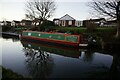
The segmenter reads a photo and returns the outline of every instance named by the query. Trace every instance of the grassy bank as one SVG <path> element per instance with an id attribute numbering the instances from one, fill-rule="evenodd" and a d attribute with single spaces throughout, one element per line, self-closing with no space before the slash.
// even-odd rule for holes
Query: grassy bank
<path id="1" fill-rule="evenodd" d="M 92 35 L 102 37 L 110 36 L 108 37 L 113 36 L 116 34 L 116 28 L 111 28 L 113 27 L 107 28 L 109 27 L 103 28 L 96 28 L 95 30 L 91 31 L 84 27 L 57 27 L 53 29 L 60 32 L 63 32 L 75 34 L 81 34 Z"/>
<path id="2" fill-rule="evenodd" d="M 55 30 L 63 32 L 73 32 L 75 34 L 88 33 L 93 33 L 93 32 L 88 30 L 87 28 L 83 27 L 58 27 L 54 28 Z M 116 30 L 116 28 L 97 28 L 93 31 L 96 33 L 96 32 L 99 33 L 103 32 L 104 33 L 113 33 L 114 34 Z"/>
<path id="3" fill-rule="evenodd" d="M 11 70 L 7 69 L 2 67 L 2 80 L 32 80 L 29 78 L 24 78 L 23 76 L 16 73 Z"/>
<path id="4" fill-rule="evenodd" d="M 72 27 L 55 27 L 54 30 L 62 32 L 68 32 L 69 33 L 70 32 L 75 34 L 86 33 L 87 29 L 85 28 Z"/>
<path id="5" fill-rule="evenodd" d="M 84 40 L 83 41 L 84 43 L 86 39 L 87 41 L 90 36 L 91 36 L 95 38 L 97 38 L 95 39 L 99 42 L 97 43 L 100 43 L 100 40 L 103 39 L 108 39 L 108 40 L 114 37 L 116 33 L 116 28 L 110 27 L 100 27 L 93 30 L 90 30 L 84 27 L 55 27 L 54 30 L 59 32 L 63 32 L 75 34 L 81 34 Z"/>
<path id="6" fill-rule="evenodd" d="M 2 76 L 2 68 L 0 64 L 0 80 L 1 80 Z"/>

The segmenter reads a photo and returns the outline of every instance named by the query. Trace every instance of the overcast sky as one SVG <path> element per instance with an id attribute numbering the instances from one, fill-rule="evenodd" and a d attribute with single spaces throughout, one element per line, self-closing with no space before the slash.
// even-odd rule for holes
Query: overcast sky
<path id="1" fill-rule="evenodd" d="M 65 15 L 66 14 L 68 14 L 77 20 L 81 20 L 88 19 L 91 17 L 89 13 L 89 6 L 88 8 L 87 3 L 91 1 L 92 0 L 55 0 L 57 7 L 57 8 L 54 14 L 50 19 L 51 20 L 54 18 L 59 18 Z M 27 0 L 0 0 L 0 21 L 3 20 L 7 20 L 11 21 L 14 20 L 18 20 L 25 19 L 25 4 Z"/>

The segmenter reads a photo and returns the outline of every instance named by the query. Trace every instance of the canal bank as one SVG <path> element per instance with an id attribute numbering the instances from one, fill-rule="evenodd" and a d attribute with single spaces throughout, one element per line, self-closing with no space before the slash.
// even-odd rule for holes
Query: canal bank
<path id="1" fill-rule="evenodd" d="M 13 80 L 11 79 L 18 80 L 31 80 L 33 79 L 27 78 L 25 78 L 21 75 L 16 73 L 9 69 L 6 69 L 2 67 L 2 75 L 1 80 L 7 80 L 5 79 Z"/>

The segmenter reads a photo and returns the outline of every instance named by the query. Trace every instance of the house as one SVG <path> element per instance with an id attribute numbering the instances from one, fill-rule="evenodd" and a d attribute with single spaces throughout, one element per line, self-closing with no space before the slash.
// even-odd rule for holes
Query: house
<path id="1" fill-rule="evenodd" d="M 54 19 L 53 22 L 54 20 L 55 25 L 64 26 L 75 26 L 75 22 L 76 20 L 72 17 L 67 14 L 62 17 L 58 19 Z"/>
<path id="2" fill-rule="evenodd" d="M 22 25 L 20 23 L 22 22 L 14 20 L 11 22 L 11 26 L 15 27 L 20 26 Z"/>
<path id="3" fill-rule="evenodd" d="M 46 21 L 42 22 L 42 26 L 46 27 L 50 26 L 48 27 L 52 26 L 51 27 L 56 25 L 53 23 L 55 22 L 48 20 L 44 20 Z"/>
<path id="4" fill-rule="evenodd" d="M 83 20 L 83 26 L 87 27 L 87 25 L 91 23 L 97 26 L 103 26 L 106 21 L 104 18 L 99 18 L 101 19 L 93 19 L 87 20 Z"/>
<path id="5" fill-rule="evenodd" d="M 3 26 L 4 24 L 4 22 L 2 21 L 0 21 L 0 26 Z"/>
<path id="6" fill-rule="evenodd" d="M 74 18 L 67 14 L 62 17 L 60 18 L 54 18 L 53 21 L 56 26 L 66 26 L 68 27 L 73 26 L 71 27 L 75 26 L 78 27 L 83 26 L 83 21 L 79 21 L 74 19 Z"/>
<path id="7" fill-rule="evenodd" d="M 25 20 L 23 19 L 20 24 L 22 26 L 32 26 L 32 21 L 30 20 Z"/>
<path id="8" fill-rule="evenodd" d="M 53 19 L 54 24 L 57 26 L 59 26 L 59 18 L 54 18 L 56 19 Z"/>
<path id="9" fill-rule="evenodd" d="M 111 21 L 106 21 L 106 24 L 105 22 L 103 26 L 108 27 L 116 27 L 117 25 L 117 20 L 109 20 Z"/>
<path id="10" fill-rule="evenodd" d="M 0 24 L 2 26 L 11 26 L 11 22 L 9 21 L 1 21 Z"/>
<path id="11" fill-rule="evenodd" d="M 79 27 L 83 26 L 83 21 L 77 21 L 79 20 L 75 21 L 75 26 Z"/>
<path id="12" fill-rule="evenodd" d="M 40 21 L 41 23 L 41 25 L 43 20 L 41 19 L 36 18 L 32 21 L 32 25 L 36 26 L 40 25 Z"/>
<path id="13" fill-rule="evenodd" d="M 75 22 L 76 20 L 72 17 L 67 14 L 66 15 L 60 18 L 59 21 L 59 26 L 75 26 Z"/>

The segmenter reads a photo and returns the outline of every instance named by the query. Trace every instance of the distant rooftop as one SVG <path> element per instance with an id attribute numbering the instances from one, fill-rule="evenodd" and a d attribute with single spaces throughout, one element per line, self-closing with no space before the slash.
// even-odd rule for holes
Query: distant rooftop
<path id="1" fill-rule="evenodd" d="M 67 14 L 65 15 L 64 16 L 59 19 L 61 20 L 76 20 L 74 18 Z"/>
<path id="2" fill-rule="evenodd" d="M 24 19 L 20 22 L 33 22 L 30 20 L 26 20 Z"/>
<path id="3" fill-rule="evenodd" d="M 100 19 L 95 19 L 83 20 L 86 21 L 97 21 L 106 20 L 103 18 L 98 18 Z"/>

